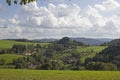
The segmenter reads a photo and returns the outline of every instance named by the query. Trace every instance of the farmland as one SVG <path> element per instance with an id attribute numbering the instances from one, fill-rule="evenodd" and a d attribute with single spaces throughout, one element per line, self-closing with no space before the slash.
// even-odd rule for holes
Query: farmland
<path id="1" fill-rule="evenodd" d="M 22 44 L 27 45 L 31 44 L 35 45 L 38 44 L 38 43 L 32 42 L 22 42 L 9 40 L 0 40 L 0 49 L 10 48 L 14 45 L 12 44 Z M 40 44 L 42 45 L 40 46 L 48 45 L 50 43 L 39 43 Z"/>
<path id="2" fill-rule="evenodd" d="M 17 59 L 23 57 L 23 55 L 11 54 L 1 54 L 0 56 L 0 60 L 5 60 L 5 64 L 4 65 L 0 65 L 0 68 L 14 68 L 16 66 L 12 65 L 14 59 Z"/>
<path id="3" fill-rule="evenodd" d="M 7 69 L 1 69 L 0 72 L 0 80 L 120 80 L 120 72 L 114 71 L 62 71 L 52 70 L 54 71 L 50 70 L 46 71 L 47 70 L 23 70 Z"/>
<path id="4" fill-rule="evenodd" d="M 0 54 L 0 59 L 4 59 L 6 62 L 6 64 L 11 64 L 14 58 L 15 59 L 16 59 L 24 56 L 20 55 L 14 54 L 2 54 L 1 56 Z"/>
<path id="5" fill-rule="evenodd" d="M 84 47 L 78 46 L 76 50 L 77 52 L 82 54 L 82 56 L 81 61 L 84 62 L 85 60 L 85 59 L 89 57 L 90 58 L 94 57 L 97 53 L 101 52 L 102 50 L 106 48 L 106 46 L 94 46 Z"/>

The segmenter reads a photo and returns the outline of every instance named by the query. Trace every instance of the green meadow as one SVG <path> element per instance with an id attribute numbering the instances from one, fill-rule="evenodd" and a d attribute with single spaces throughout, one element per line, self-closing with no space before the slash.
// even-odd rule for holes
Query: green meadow
<path id="1" fill-rule="evenodd" d="M 18 58 L 23 57 L 23 55 L 11 54 L 1 54 L 0 56 L 0 60 L 3 60 L 1 59 L 5 60 L 5 64 L 4 65 L 0 65 L 0 68 L 14 68 L 16 66 L 12 65 L 13 61 L 13 60 Z"/>
<path id="2" fill-rule="evenodd" d="M 41 46 L 48 45 L 50 43 L 41 43 L 29 42 L 22 42 L 9 40 L 0 40 L 0 49 L 10 48 L 15 44 L 23 44 L 27 45 L 34 44 L 32 45 L 41 44 Z"/>
<path id="3" fill-rule="evenodd" d="M 90 58 L 94 57 L 97 53 L 101 52 L 102 50 L 106 48 L 106 46 L 90 46 L 86 47 L 78 46 L 76 50 L 77 52 L 82 54 L 81 61 L 84 62 L 86 58 Z"/>
<path id="4" fill-rule="evenodd" d="M 11 64 L 13 60 L 18 58 L 23 57 L 23 55 L 11 54 L 1 54 L 0 57 L 0 59 L 4 59 L 6 62 L 6 64 Z"/>
<path id="5" fill-rule="evenodd" d="M 60 71 L 54 70 L 52 71 L 53 70 L 48 71 L 50 70 L 46 71 L 48 70 L 23 70 L 7 69 L 1 69 L 0 72 L 0 80 L 120 80 L 120 72 L 114 71 Z"/>

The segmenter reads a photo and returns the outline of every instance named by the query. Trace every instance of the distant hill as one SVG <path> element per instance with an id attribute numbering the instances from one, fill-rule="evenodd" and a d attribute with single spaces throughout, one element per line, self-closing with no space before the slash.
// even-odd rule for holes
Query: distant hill
<path id="1" fill-rule="evenodd" d="M 83 42 L 84 44 L 95 45 L 100 45 L 106 42 L 108 42 L 112 40 L 113 39 L 101 38 L 96 39 L 98 38 L 94 39 L 95 38 L 84 38 L 80 37 L 82 38 L 70 38 L 73 40 Z"/>
<path id="2" fill-rule="evenodd" d="M 24 39 L 4 39 L 7 40 L 15 41 L 24 42 L 32 42 L 32 40 Z"/>
<path id="3" fill-rule="evenodd" d="M 109 46 L 113 46 L 118 45 L 120 44 L 120 39 L 116 39 L 114 40 L 113 40 L 109 42 L 107 42 L 101 45 Z"/>
<path id="4" fill-rule="evenodd" d="M 97 40 L 105 42 L 109 42 L 113 40 L 114 39 L 104 38 L 96 38 Z"/>
<path id="5" fill-rule="evenodd" d="M 72 40 L 79 42 L 81 42 L 87 45 L 100 45 L 104 43 L 112 41 L 112 39 L 104 38 L 95 38 L 97 39 L 93 38 L 89 38 L 79 37 L 77 38 L 69 38 Z M 54 42 L 59 41 L 59 39 L 51 38 L 45 38 L 41 39 L 36 39 L 32 40 L 24 39 L 7 39 L 9 40 L 13 40 L 23 42 Z"/>
<path id="6" fill-rule="evenodd" d="M 31 41 L 40 42 L 52 42 L 60 40 L 58 39 L 48 38 L 45 38 L 41 39 L 35 39 Z"/>
<path id="7" fill-rule="evenodd" d="M 78 38 L 70 38 L 70 39 L 78 42 L 82 42 L 87 45 L 89 44 L 90 45 L 100 45 L 107 42 L 109 42 L 113 39 L 103 38 L 99 38 L 93 39 L 95 38 L 88 38 L 80 37 Z M 59 39 L 49 38 L 44 38 L 42 39 L 34 39 L 35 42 L 54 42 L 59 41 Z"/>

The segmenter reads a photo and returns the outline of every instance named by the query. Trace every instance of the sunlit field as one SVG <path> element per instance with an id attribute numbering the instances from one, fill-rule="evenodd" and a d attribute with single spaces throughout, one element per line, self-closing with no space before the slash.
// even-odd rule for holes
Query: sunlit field
<path id="1" fill-rule="evenodd" d="M 120 80 L 120 72 L 114 71 L 55 71 L 57 70 L 53 71 L 49 71 L 45 70 L 46 71 L 42 70 L 23 70 L 7 69 L 1 69 L 0 72 L 0 80 Z"/>

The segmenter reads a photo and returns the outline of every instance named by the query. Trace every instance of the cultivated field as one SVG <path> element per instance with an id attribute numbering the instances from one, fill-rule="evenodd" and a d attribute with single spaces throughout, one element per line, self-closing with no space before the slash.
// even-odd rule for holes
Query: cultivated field
<path id="1" fill-rule="evenodd" d="M 0 80 L 120 80 L 120 72 L 114 71 L 48 71 L 44 70 L 46 71 L 40 70 L 23 70 L 7 69 L 1 69 L 0 72 Z"/>

